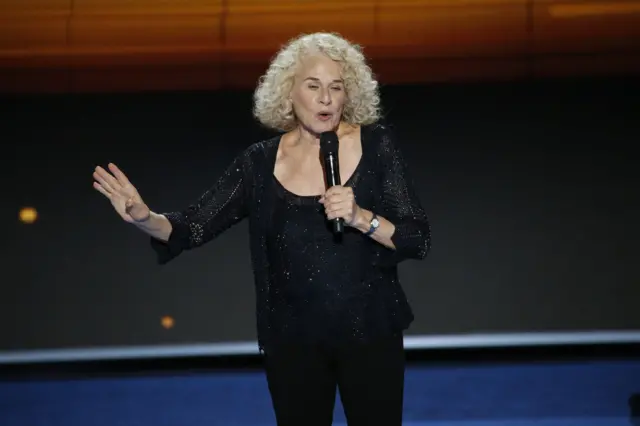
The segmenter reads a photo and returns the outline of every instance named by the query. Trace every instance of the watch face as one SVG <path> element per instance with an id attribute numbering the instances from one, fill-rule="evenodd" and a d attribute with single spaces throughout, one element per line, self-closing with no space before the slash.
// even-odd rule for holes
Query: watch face
<path id="1" fill-rule="evenodd" d="M 372 227 L 377 228 L 379 225 L 379 220 L 376 218 L 374 218 L 371 222 L 371 226 L 374 226 Z"/>

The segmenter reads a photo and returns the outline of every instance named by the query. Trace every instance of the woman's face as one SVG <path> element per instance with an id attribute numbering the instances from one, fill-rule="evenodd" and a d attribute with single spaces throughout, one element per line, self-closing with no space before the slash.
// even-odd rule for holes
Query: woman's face
<path id="1" fill-rule="evenodd" d="M 325 55 L 317 54 L 306 58 L 302 61 L 296 74 L 291 94 L 294 112 L 299 125 L 313 134 L 318 135 L 322 132 L 336 130 L 341 121 L 343 108 L 347 98 L 341 75 L 341 65 Z"/>

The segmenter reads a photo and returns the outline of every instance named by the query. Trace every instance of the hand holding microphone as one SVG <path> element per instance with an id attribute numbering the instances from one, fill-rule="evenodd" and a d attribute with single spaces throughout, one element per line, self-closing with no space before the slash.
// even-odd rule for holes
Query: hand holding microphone
<path id="1" fill-rule="evenodd" d="M 325 174 L 327 192 L 321 197 L 320 202 L 324 205 L 326 214 L 328 220 L 332 221 L 333 230 L 334 234 L 341 234 L 344 230 L 344 224 L 352 225 L 356 219 L 359 208 L 356 203 L 354 194 L 352 188 L 341 186 L 339 170 L 338 151 L 338 138 L 336 132 L 322 132 L 320 139 L 320 148 Z"/>

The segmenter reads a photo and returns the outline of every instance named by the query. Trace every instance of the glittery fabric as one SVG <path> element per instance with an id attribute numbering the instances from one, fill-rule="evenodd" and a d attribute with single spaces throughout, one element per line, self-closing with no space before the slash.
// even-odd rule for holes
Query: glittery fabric
<path id="1" fill-rule="evenodd" d="M 353 188 L 357 203 L 392 222 L 396 228 L 392 240 L 396 249 L 389 249 L 354 229 L 346 227 L 342 239 L 335 240 L 317 197 L 301 197 L 287 191 L 274 177 L 273 172 L 280 136 L 254 144 L 234 160 L 217 182 L 194 204 L 181 211 L 165 213 L 174 228 L 167 243 L 151 238 L 151 242 L 161 264 L 167 263 L 182 252 L 202 245 L 244 218 L 249 220 L 250 244 L 256 291 L 256 315 L 259 345 L 262 349 L 272 341 L 288 340 L 333 343 L 367 339 L 397 333 L 407 328 L 413 320 L 413 314 L 398 279 L 397 264 L 406 259 L 423 259 L 431 246 L 431 233 L 428 218 L 416 194 L 405 162 L 395 143 L 392 132 L 385 126 L 377 124 L 362 127 L 362 157 L 354 173 L 344 184 Z"/>

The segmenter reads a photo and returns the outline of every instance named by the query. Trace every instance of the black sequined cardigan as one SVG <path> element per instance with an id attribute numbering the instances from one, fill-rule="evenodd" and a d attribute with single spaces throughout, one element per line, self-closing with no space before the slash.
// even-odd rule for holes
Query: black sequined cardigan
<path id="1" fill-rule="evenodd" d="M 180 211 L 164 213 L 173 226 L 168 242 L 150 239 L 159 263 L 164 265 L 185 250 L 193 249 L 210 241 L 224 231 L 245 218 L 249 220 L 249 239 L 256 294 L 256 316 L 259 347 L 263 349 L 268 344 L 272 325 L 270 321 L 270 296 L 273 284 L 270 278 L 266 239 L 273 202 L 274 191 L 270 190 L 279 142 L 282 137 L 278 136 L 254 144 L 243 151 L 230 165 L 216 183 L 203 194 L 195 203 Z M 430 223 L 417 195 L 405 161 L 389 128 L 378 123 L 361 127 L 363 157 L 368 159 L 360 179 L 375 179 L 375 184 L 366 186 L 374 193 L 368 195 L 369 205 L 358 204 L 362 207 L 375 212 L 395 225 L 395 231 L 391 239 L 395 246 L 395 251 L 375 242 L 368 270 L 362 273 L 363 279 L 371 280 L 385 292 L 384 315 L 391 322 L 390 326 L 397 330 L 405 330 L 413 320 L 413 314 L 399 282 L 397 268 L 398 263 L 406 259 L 423 259 L 430 249 L 431 243 Z"/>

